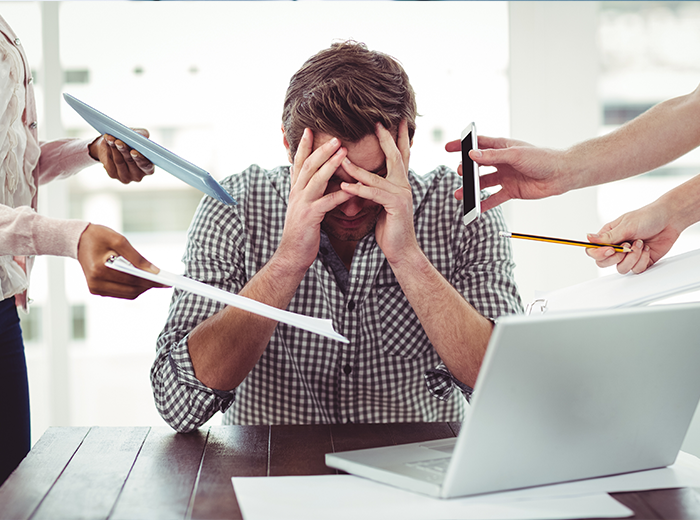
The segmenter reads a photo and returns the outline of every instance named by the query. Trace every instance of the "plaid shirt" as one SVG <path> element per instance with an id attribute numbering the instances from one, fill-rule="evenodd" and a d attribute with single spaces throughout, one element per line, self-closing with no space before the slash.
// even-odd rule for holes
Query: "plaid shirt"
<path id="1" fill-rule="evenodd" d="M 263 355 L 239 387 L 228 392 L 208 388 L 196 379 L 188 351 L 187 335 L 198 324 L 222 309 L 224 304 L 175 289 L 166 325 L 158 339 L 157 356 L 150 373 L 156 405 L 163 418 L 177 431 L 189 431 L 203 424 L 217 411 L 225 412 L 224 424 L 259 424 L 459 421 L 463 417 L 470 388 L 453 379 L 432 346 L 375 239 L 373 232 L 358 242 L 346 284 L 339 284 L 333 269 L 332 248 L 322 245 L 287 309 L 293 312 L 333 320 L 335 329 L 351 341 L 346 345 L 285 324 L 278 324 Z M 506 227 L 499 207 L 486 213 L 467 227 L 462 224 L 462 203 L 453 197 L 454 190 L 461 185 L 461 177 L 443 166 L 424 177 L 409 173 L 414 199 L 414 225 L 419 244 L 431 263 L 481 314 L 490 319 L 522 310 L 513 275 L 513 263 L 509 243 L 497 236 Z M 222 184 L 239 203 L 230 207 L 204 196 L 190 227 L 184 260 L 187 276 L 236 294 L 271 258 L 281 240 L 290 188 L 289 166 L 267 171 L 254 165 L 240 174 L 228 177 Z"/>

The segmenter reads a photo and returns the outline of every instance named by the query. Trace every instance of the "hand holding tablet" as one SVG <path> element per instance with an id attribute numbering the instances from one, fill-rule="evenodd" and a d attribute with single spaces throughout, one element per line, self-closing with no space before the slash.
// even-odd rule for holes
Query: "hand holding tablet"
<path id="1" fill-rule="evenodd" d="M 155 165 L 170 173 L 184 182 L 225 204 L 231 205 L 236 203 L 229 193 L 206 171 L 192 164 L 154 142 L 74 97 L 68 94 L 63 94 L 65 101 L 94 128 L 102 134 L 109 134 L 122 141 L 132 148 L 138 151 Z"/>

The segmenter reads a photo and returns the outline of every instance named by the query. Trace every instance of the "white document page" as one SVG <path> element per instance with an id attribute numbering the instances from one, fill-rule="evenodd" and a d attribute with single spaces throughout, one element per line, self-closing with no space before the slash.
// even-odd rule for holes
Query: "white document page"
<path id="1" fill-rule="evenodd" d="M 106 266 L 119 271 L 165 285 L 174 287 L 233 306 L 237 308 L 306 330 L 344 343 L 350 343 L 345 337 L 335 331 L 331 320 L 316 318 L 285 311 L 245 297 L 219 289 L 195 280 L 161 270 L 156 274 L 139 269 L 122 257 L 116 257 L 107 261 Z"/>
<path id="2" fill-rule="evenodd" d="M 632 515 L 632 511 L 605 493 L 600 493 L 596 495 L 507 501 L 499 500 L 476 500 L 472 498 L 439 499 L 407 491 L 351 475 L 327 475 L 319 476 L 257 477 L 233 477 L 232 482 L 243 517 L 247 520 L 358 520 L 424 520 L 428 519 L 455 520 L 530 520 L 627 517 Z"/>
<path id="3" fill-rule="evenodd" d="M 695 290 L 700 289 L 700 249 L 671 257 L 664 258 L 641 274 L 630 273 L 623 275 L 616 273 L 547 293 L 539 297 L 547 300 L 546 313 L 553 312 L 638 306 L 644 305 L 676 295 Z"/>
<path id="4" fill-rule="evenodd" d="M 396 518 L 404 520 L 432 518 L 449 519 L 495 519 L 508 520 L 625 517 L 633 513 L 606 493 L 700 486 L 700 459 L 681 451 L 675 463 L 669 467 L 620 475 L 498 493 L 451 499 L 438 499 L 406 491 L 366 479 L 349 475 L 332 475 L 309 477 L 232 477 L 232 483 L 245 520 L 265 520 L 281 518 L 288 520 L 342 519 L 385 520 Z"/>

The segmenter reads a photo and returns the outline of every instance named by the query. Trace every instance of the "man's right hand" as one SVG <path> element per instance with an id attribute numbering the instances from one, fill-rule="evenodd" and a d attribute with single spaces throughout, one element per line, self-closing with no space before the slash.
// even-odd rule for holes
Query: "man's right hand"
<path id="1" fill-rule="evenodd" d="M 320 244 L 320 233 L 321 223 L 328 212 L 351 198 L 351 195 L 340 190 L 326 194 L 328 182 L 348 153 L 336 137 L 313 150 L 313 133 L 307 127 L 300 141 L 291 171 L 291 187 L 282 240 L 277 251 L 296 263 L 305 270 L 312 264 L 317 255 Z"/>
<path id="2" fill-rule="evenodd" d="M 479 149 L 470 151 L 470 158 L 480 165 L 496 167 L 496 171 L 479 176 L 482 189 L 495 186 L 501 186 L 501 190 L 493 194 L 481 204 L 483 211 L 487 211 L 510 199 L 538 199 L 561 194 L 571 189 L 563 177 L 561 164 L 565 152 L 536 147 L 524 142 L 511 139 L 478 136 Z M 461 141 L 455 140 L 446 144 L 445 149 L 449 152 L 461 151 Z M 455 197 L 461 200 L 463 196 L 461 187 L 455 193 Z M 458 173 L 462 175 L 462 165 L 458 169 Z"/>

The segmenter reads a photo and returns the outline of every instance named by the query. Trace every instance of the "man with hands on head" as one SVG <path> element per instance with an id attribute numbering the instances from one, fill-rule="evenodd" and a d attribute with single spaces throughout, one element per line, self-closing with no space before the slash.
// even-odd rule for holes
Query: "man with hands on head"
<path id="1" fill-rule="evenodd" d="M 470 157 L 480 165 L 496 167 L 496 171 L 481 176 L 481 187 L 501 186 L 501 190 L 482 202 L 484 212 L 510 199 L 537 199 L 564 193 L 570 190 L 618 180 L 649 171 L 664 165 L 700 146 L 700 85 L 693 92 L 660 103 L 609 134 L 582 142 L 562 151 L 535 147 L 527 143 L 511 139 L 479 136 L 479 150 L 470 151 Z M 684 229 L 700 220 L 700 176 L 696 176 L 643 208 L 625 214 L 604 226 L 599 232 L 588 236 L 590 242 L 614 244 L 623 243 L 633 249 L 631 253 L 617 253 L 611 248 L 587 249 L 587 253 L 601 267 L 616 265 L 620 273 L 641 273 L 666 254 Z M 459 140 L 446 144 L 447 151 L 460 151 Z M 461 189 L 454 195 L 461 200 Z"/>
<path id="2" fill-rule="evenodd" d="M 186 276 L 292 312 L 333 320 L 336 329 L 351 341 L 347 345 L 176 289 L 151 374 L 156 405 L 163 418 L 179 432 L 191 431 L 207 421 L 217 410 L 225 411 L 224 423 L 255 424 L 427 421 L 460 420 L 478 372 L 495 317 L 522 310 L 512 275 L 513 266 L 509 244 L 498 240 L 498 231 L 505 228 L 500 211 L 495 211 L 466 227 L 461 223 L 461 204 L 451 196 L 461 181 L 456 173 L 442 166 L 422 178 L 409 169 L 410 148 L 415 129 L 416 101 L 405 71 L 393 58 L 354 42 L 337 43 L 311 57 L 290 80 L 283 111 L 283 142 L 292 165 L 266 170 L 254 165 L 221 183 L 238 200 L 238 206 L 226 206 L 212 199 L 203 199 L 190 228 L 185 256 Z"/>

